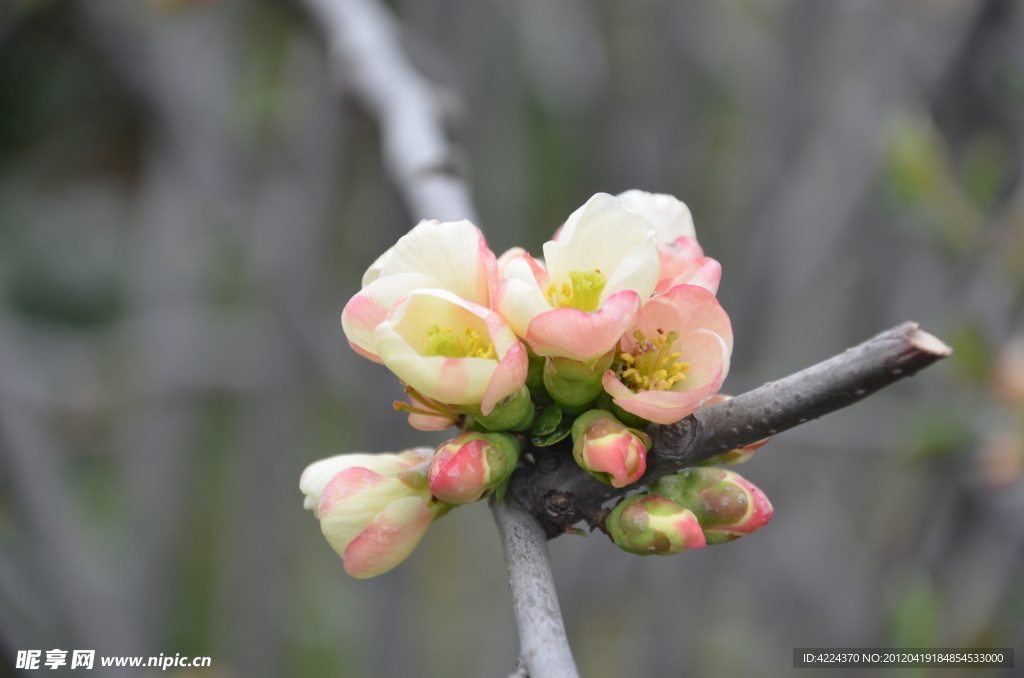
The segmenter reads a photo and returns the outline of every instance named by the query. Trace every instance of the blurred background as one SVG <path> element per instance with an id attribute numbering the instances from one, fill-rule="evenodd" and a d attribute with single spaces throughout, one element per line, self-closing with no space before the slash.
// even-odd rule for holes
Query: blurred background
<path id="1" fill-rule="evenodd" d="M 550 547 L 566 623 L 582 675 L 588 678 L 791 675 L 793 647 L 1016 647 L 1018 668 L 1024 661 L 1024 4 L 1013 0 L 633 0 L 391 0 L 409 57 L 435 84 L 492 250 L 523 244 L 535 254 L 557 226 L 592 194 L 637 188 L 674 194 L 691 206 L 701 244 L 725 267 L 719 297 L 733 320 L 737 347 L 724 392 L 736 394 L 817 362 L 904 320 L 915 320 L 956 348 L 954 357 L 851 408 L 778 436 L 739 471 L 766 491 L 777 511 L 771 526 L 740 541 L 666 558 L 640 558 L 620 552 L 602 535 L 557 538 Z M 368 265 L 414 223 L 382 164 L 377 126 L 329 66 L 323 36 L 300 5 L 290 0 L 0 0 L 0 675 L 12 674 L 17 649 L 95 649 L 99 655 L 210 655 L 213 668 L 165 673 L 183 678 L 506 676 L 516 660 L 517 639 L 500 544 L 485 505 L 465 507 L 436 523 L 408 562 L 376 580 L 350 580 L 303 505 L 297 478 L 307 464 L 326 455 L 438 444 L 445 436 L 414 431 L 390 405 L 401 394 L 395 377 L 348 348 L 337 318 Z M 915 669 L 913 676 L 966 674 Z"/>

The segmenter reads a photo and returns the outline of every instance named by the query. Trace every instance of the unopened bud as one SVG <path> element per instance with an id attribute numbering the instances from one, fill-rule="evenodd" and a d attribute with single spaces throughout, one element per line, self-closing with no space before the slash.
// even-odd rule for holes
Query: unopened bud
<path id="1" fill-rule="evenodd" d="M 425 475 L 431 450 L 419 448 L 398 454 L 367 455 L 363 454 L 341 455 L 314 463 L 304 471 L 299 487 L 306 496 L 304 506 L 313 510 L 320 521 L 322 531 L 329 544 L 343 557 L 345 572 L 356 578 L 372 577 L 390 570 L 407 557 L 419 542 L 430 523 L 448 509 L 430 496 Z"/>
<path id="2" fill-rule="evenodd" d="M 640 555 L 671 555 L 688 548 L 702 548 L 706 545 L 705 536 L 697 519 L 693 512 L 664 497 L 650 494 L 640 494 L 624 500 L 606 518 L 605 527 L 616 545 L 628 552 Z"/>
<path id="3" fill-rule="evenodd" d="M 646 469 L 646 454 L 652 441 L 645 433 L 625 426 L 609 412 L 602 410 L 589 410 L 575 420 L 572 428 L 573 456 L 579 465 L 598 480 L 618 488 L 634 483 L 642 477 Z"/>
<path id="4" fill-rule="evenodd" d="M 736 539 L 759 529 L 768 523 L 773 515 L 773 508 L 764 493 L 751 483 L 734 472 L 718 468 L 692 468 L 677 474 L 664 476 L 650 487 L 650 493 L 665 497 L 694 513 L 703 530 L 708 544 L 717 544 Z"/>
<path id="5" fill-rule="evenodd" d="M 606 354 L 590 362 L 583 362 L 562 357 L 549 357 L 544 365 L 543 382 L 546 390 L 556 403 L 562 406 L 563 410 L 579 412 L 601 394 L 604 390 L 602 379 L 605 371 L 611 366 L 614 355 L 614 349 Z"/>
<path id="6" fill-rule="evenodd" d="M 430 465 L 428 476 L 430 491 L 436 498 L 448 503 L 459 505 L 474 502 L 488 495 L 508 479 L 515 467 L 519 456 L 519 442 L 511 436 L 500 433 L 484 433 L 472 432 L 463 434 L 439 446 Z"/>
<path id="7" fill-rule="evenodd" d="M 474 416 L 475 420 L 488 430 L 497 431 L 522 431 L 530 428 L 533 424 L 535 416 L 535 410 L 528 387 L 524 385 L 518 391 L 499 402 L 488 416 Z"/>

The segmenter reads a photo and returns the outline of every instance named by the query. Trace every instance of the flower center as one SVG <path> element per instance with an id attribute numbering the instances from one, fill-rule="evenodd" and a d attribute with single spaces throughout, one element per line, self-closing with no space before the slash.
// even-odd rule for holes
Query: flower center
<path id="1" fill-rule="evenodd" d="M 686 378 L 685 374 L 691 364 L 679 362 L 680 352 L 672 352 L 672 348 L 679 335 L 675 330 L 663 335 L 660 329 L 656 338 L 648 339 L 642 330 L 637 329 L 633 334 L 638 343 L 630 352 L 621 352 L 616 370 L 621 381 L 634 392 L 654 390 L 668 390 L 676 383 Z"/>
<path id="2" fill-rule="evenodd" d="M 598 270 L 591 271 L 573 271 L 568 273 L 569 283 L 563 283 L 558 288 L 553 282 L 544 293 L 551 306 L 555 308 L 562 307 L 572 307 L 588 312 L 596 311 L 599 307 L 601 294 L 607 283 L 606 277 Z"/>
<path id="3" fill-rule="evenodd" d="M 475 329 L 467 326 L 460 335 L 450 329 L 442 329 L 436 324 L 430 327 L 427 331 L 428 338 L 423 353 L 427 356 L 442 356 L 450 358 L 464 358 L 468 357 L 490 359 L 497 359 L 496 351 L 492 342 L 486 341 Z"/>

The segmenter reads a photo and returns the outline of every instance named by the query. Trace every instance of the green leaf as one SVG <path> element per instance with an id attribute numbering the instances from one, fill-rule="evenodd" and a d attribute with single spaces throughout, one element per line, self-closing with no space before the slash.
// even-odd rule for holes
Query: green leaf
<path id="1" fill-rule="evenodd" d="M 544 447 L 554 445 L 569 436 L 572 430 L 573 419 L 569 418 L 560 418 L 560 420 L 554 430 L 549 433 L 539 435 L 535 433 L 531 436 L 532 443 L 537 447 Z M 544 414 L 540 416 L 543 418 Z"/>
<path id="2" fill-rule="evenodd" d="M 555 432 L 563 418 L 563 414 L 560 408 L 554 404 L 544 409 L 534 424 L 532 431 L 533 436 L 545 436 Z"/>

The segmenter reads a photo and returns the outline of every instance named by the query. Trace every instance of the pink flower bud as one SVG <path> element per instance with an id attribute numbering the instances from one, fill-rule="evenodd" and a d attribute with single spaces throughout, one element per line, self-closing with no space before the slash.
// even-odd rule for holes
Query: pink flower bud
<path id="1" fill-rule="evenodd" d="M 760 489 L 734 472 L 718 468 L 695 468 L 686 470 L 679 474 L 665 476 L 651 486 L 650 492 L 667 498 L 694 513 L 703 529 L 708 544 L 715 544 L 733 540 L 755 531 L 768 523 L 773 515 L 773 509 L 768 499 Z"/>
<path id="2" fill-rule="evenodd" d="M 500 486 L 511 474 L 518 460 L 520 444 L 511 436 L 499 433 L 480 433 L 472 432 L 463 434 L 439 446 L 430 466 L 428 477 L 430 490 L 433 495 L 442 501 L 458 505 L 474 502 L 489 494 Z"/>
<path id="3" fill-rule="evenodd" d="M 406 558 L 419 542 L 431 522 L 445 512 L 445 507 L 431 497 L 426 480 L 426 472 L 430 457 L 430 449 L 417 448 L 398 454 L 369 455 L 365 454 L 341 455 L 316 462 L 307 468 L 300 481 L 300 488 L 306 496 L 305 506 L 313 510 L 320 521 L 322 531 L 329 544 L 342 556 L 346 572 L 355 578 L 368 578 L 387 572 Z"/>
<path id="4" fill-rule="evenodd" d="M 705 546 L 705 536 L 693 512 L 662 496 L 643 494 L 631 497 L 620 503 L 607 517 L 605 527 L 616 545 L 626 551 L 640 555 L 671 555 L 688 548 L 701 548 Z"/>
<path id="5" fill-rule="evenodd" d="M 645 433 L 625 426 L 609 412 L 602 410 L 589 410 L 575 420 L 572 430 L 573 445 L 573 455 L 579 465 L 598 480 L 614 487 L 623 487 L 639 480 L 646 470 L 646 453 L 651 444 L 651 439 Z"/>

